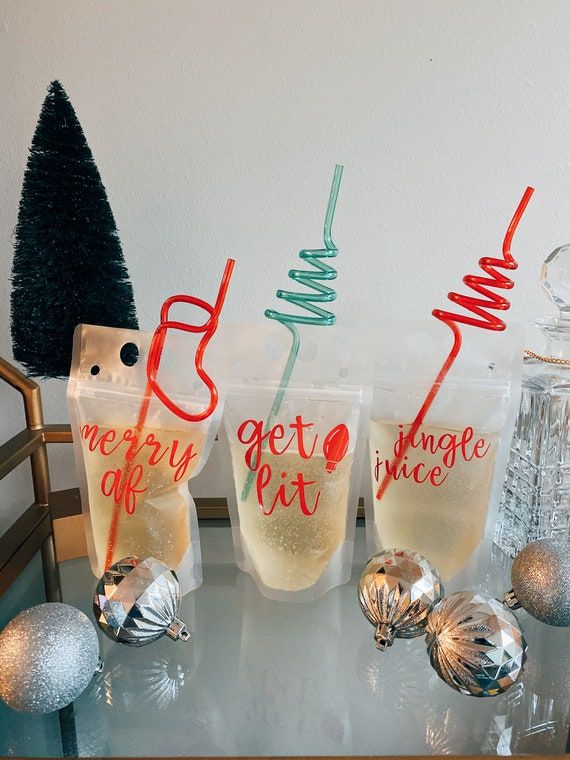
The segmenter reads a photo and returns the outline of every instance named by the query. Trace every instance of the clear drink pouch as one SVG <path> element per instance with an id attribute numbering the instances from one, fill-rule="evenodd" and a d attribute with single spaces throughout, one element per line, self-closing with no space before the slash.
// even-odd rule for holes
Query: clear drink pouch
<path id="1" fill-rule="evenodd" d="M 112 563 L 128 556 L 154 556 L 176 571 L 183 594 L 198 587 L 202 580 L 200 548 L 196 510 L 187 484 L 202 468 L 208 457 L 221 419 L 223 404 L 221 399 L 212 414 L 201 422 L 189 422 L 169 410 L 154 392 L 148 393 L 146 368 L 152 333 L 79 324 L 75 331 L 72 364 L 67 393 L 73 437 L 76 468 L 80 487 L 90 560 L 94 574 L 98 576 Z M 209 391 L 197 375 L 194 364 L 195 344 L 189 334 L 169 328 L 165 334 L 157 386 L 184 413 L 199 414 L 210 402 Z M 215 363 L 217 335 L 207 356 L 209 370 Z M 148 403 L 143 423 L 139 425 L 141 406 L 147 398 Z"/>
<path id="2" fill-rule="evenodd" d="M 263 595 L 273 599 L 307 601 L 317 598 L 334 586 L 347 582 L 350 577 L 356 515 L 365 450 L 365 433 L 371 402 L 372 363 L 369 338 L 364 331 L 336 326 L 330 329 L 305 325 L 299 355 L 277 412 L 272 412 L 289 350 L 290 338 L 281 325 L 269 324 L 234 327 L 234 338 L 225 340 L 232 348 L 224 421 L 233 484 L 228 495 L 236 556 L 239 568 L 252 575 Z"/>
<path id="3" fill-rule="evenodd" d="M 487 521 L 487 533 L 492 525 L 504 476 L 520 389 L 522 345 L 522 328 L 510 324 L 505 332 L 494 332 L 466 326 L 464 341 L 458 356 L 442 384 L 418 432 L 408 441 L 408 432 L 452 345 L 452 333 L 446 325 L 436 319 L 423 321 L 388 321 L 377 326 L 377 360 L 373 404 L 369 429 L 369 445 L 372 493 L 367 498 L 367 540 L 370 555 L 382 548 L 399 547 L 419 551 L 433 563 L 445 580 L 453 577 L 463 569 L 482 539 Z M 396 468 L 393 464 L 405 443 L 409 444 L 405 455 Z"/>

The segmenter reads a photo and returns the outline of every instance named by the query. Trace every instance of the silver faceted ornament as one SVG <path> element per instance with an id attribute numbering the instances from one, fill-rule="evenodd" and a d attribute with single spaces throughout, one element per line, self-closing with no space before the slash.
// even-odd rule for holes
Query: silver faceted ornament
<path id="1" fill-rule="evenodd" d="M 180 589 L 178 580 L 174 572 L 158 560 L 152 557 L 142 560 L 135 557 L 129 557 L 114 564 L 106 571 L 97 584 L 93 602 L 94 615 L 99 626 L 108 637 L 115 641 L 132 646 L 144 646 L 166 635 L 175 640 L 188 640 L 190 635 L 183 622 L 177 617 L 180 604 Z"/>
<path id="2" fill-rule="evenodd" d="M 540 540 L 530 543 L 519 552 L 513 564 L 511 574 L 512 590 L 505 595 L 504 602 L 512 609 L 524 608 L 528 613 L 540 621 L 552 626 L 570 626 L 570 538 L 560 537 Z"/>
<path id="3" fill-rule="evenodd" d="M 431 608 L 442 596 L 443 590 L 438 571 L 418 552 L 396 549 L 381 552 L 370 559 L 361 574 L 358 593 L 359 603 L 363 613 L 375 627 L 375 635 L 376 647 L 383 652 L 393 644 L 394 638 L 412 638 L 423 634 Z"/>
<path id="4" fill-rule="evenodd" d="M 521 629 L 514 615 L 496 599 L 485 594 L 466 591 L 451 594 L 436 605 L 430 615 L 426 631 L 426 641 L 431 663 L 436 672 L 449 686 L 463 694 L 481 697 L 494 696 L 504 692 L 513 685 L 521 674 L 526 657 L 527 646 Z"/>
<path id="5" fill-rule="evenodd" d="M 70 605 L 59 603 L 44 603 L 19 613 L 0 633 L 0 698 L 15 710 L 28 713 L 48 713 L 61 709 L 75 700 L 86 688 L 94 675 L 102 666 L 99 656 L 99 645 L 96 629 L 86 615 Z"/>

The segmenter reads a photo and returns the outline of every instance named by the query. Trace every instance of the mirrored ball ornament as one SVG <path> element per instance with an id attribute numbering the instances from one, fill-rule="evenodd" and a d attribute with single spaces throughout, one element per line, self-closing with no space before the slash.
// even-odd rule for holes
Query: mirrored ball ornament
<path id="1" fill-rule="evenodd" d="M 65 707 L 77 698 L 86 688 L 94 675 L 102 666 L 99 656 L 99 645 L 96 629 L 86 615 L 70 605 L 59 603 L 48 603 L 35 606 L 18 614 L 0 633 L 0 698 L 15 710 L 28 713 L 49 713 Z"/>
<path id="2" fill-rule="evenodd" d="M 423 634 L 431 608 L 443 596 L 443 588 L 438 572 L 425 557 L 416 552 L 398 549 L 384 550 L 370 559 L 362 572 L 359 583 L 358 598 L 362 612 L 375 627 L 374 637 L 378 650 L 384 651 L 393 644 L 394 638 L 412 638 Z"/>
<path id="3" fill-rule="evenodd" d="M 129 557 L 114 564 L 106 571 L 97 584 L 93 601 L 93 610 L 98 625 L 108 637 L 117 642 L 136 647 L 144 646 L 166 635 L 173 640 L 187 640 L 191 637 L 184 623 L 177 617 L 181 599 L 179 583 L 175 573 L 154 557 L 141 560 L 136 557 Z"/>
<path id="4" fill-rule="evenodd" d="M 430 614 L 426 631 L 426 641 L 431 663 L 436 672 L 449 686 L 463 694 L 480 697 L 495 696 L 504 692 L 513 685 L 521 674 L 526 657 L 527 646 L 521 629 L 514 615 L 498 600 L 485 594 L 466 591 L 452 594 L 438 603 Z"/>
<path id="5" fill-rule="evenodd" d="M 570 626 L 570 538 L 560 537 L 539 540 L 529 544 L 520 551 L 513 564 L 511 574 L 512 590 L 505 595 L 504 603 L 512 609 L 524 608 L 528 613 L 540 621 L 552 626 Z"/>

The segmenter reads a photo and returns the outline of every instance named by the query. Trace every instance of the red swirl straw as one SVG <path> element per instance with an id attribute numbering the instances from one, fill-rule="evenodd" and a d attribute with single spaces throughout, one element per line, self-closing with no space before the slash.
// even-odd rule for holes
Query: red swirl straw
<path id="1" fill-rule="evenodd" d="M 461 323 L 488 330 L 503 331 L 507 325 L 497 316 L 487 311 L 489 309 L 504 311 L 510 308 L 510 302 L 503 296 L 494 292 L 489 288 L 511 289 L 515 283 L 497 269 L 513 271 L 519 266 L 511 254 L 511 241 L 534 190 L 528 186 L 510 223 L 503 242 L 502 251 L 503 258 L 482 257 L 479 261 L 479 267 L 489 276 L 473 275 L 466 275 L 463 279 L 464 284 L 480 295 L 480 298 L 452 292 L 448 293 L 448 299 L 476 315 L 477 317 L 436 309 L 432 311 L 433 316 L 445 323 L 452 330 L 454 341 L 450 352 L 440 370 L 406 436 L 398 454 L 393 460 L 376 493 L 376 498 L 380 501 L 392 479 L 393 475 L 403 460 L 415 436 L 422 424 L 446 376 L 458 355 L 462 344 L 462 333 L 457 323 Z"/>
<path id="2" fill-rule="evenodd" d="M 234 259 L 228 259 L 225 267 L 216 301 L 213 307 L 202 299 L 187 295 L 170 296 L 161 307 L 160 323 L 153 336 L 146 365 L 147 382 L 139 411 L 135 428 L 135 440 L 129 451 L 135 452 L 148 412 L 153 392 L 169 410 L 179 417 L 190 422 L 200 422 L 209 417 L 215 409 L 218 401 L 218 391 L 213 381 L 203 368 L 204 352 L 218 326 L 219 315 L 222 309 L 235 263 Z M 209 390 L 210 400 L 206 408 L 197 414 L 189 414 L 173 402 L 160 387 L 157 377 L 168 328 L 193 333 L 204 333 L 197 347 L 194 362 L 197 374 Z M 112 564 L 116 542 L 121 503 L 124 499 L 125 489 L 132 469 L 135 453 L 127 455 L 126 464 L 119 486 L 111 517 L 105 563 L 105 571 Z M 187 303 L 204 309 L 210 315 L 205 323 L 197 326 L 168 319 L 170 307 L 176 303 Z M 126 513 L 132 514 L 135 508 L 125 504 Z"/>
<path id="3" fill-rule="evenodd" d="M 169 410 L 179 417 L 187 421 L 198 422 L 208 418 L 213 412 L 218 402 L 218 392 L 215 384 L 203 368 L 202 363 L 205 350 L 210 340 L 217 329 L 219 316 L 225 299 L 231 276 L 235 263 L 233 259 L 228 258 L 214 307 L 201 299 L 187 295 L 172 296 L 165 301 L 161 309 L 160 324 L 154 333 L 149 352 L 147 363 L 147 376 L 148 384 L 154 393 Z M 189 414 L 175 404 L 164 392 L 158 384 L 157 375 L 166 336 L 167 329 L 175 329 L 193 333 L 204 333 L 195 354 L 195 366 L 197 374 L 210 391 L 210 401 L 207 407 L 201 412 L 197 414 Z M 188 303 L 202 308 L 211 315 L 204 324 L 196 326 L 168 319 L 170 307 L 176 303 Z"/>

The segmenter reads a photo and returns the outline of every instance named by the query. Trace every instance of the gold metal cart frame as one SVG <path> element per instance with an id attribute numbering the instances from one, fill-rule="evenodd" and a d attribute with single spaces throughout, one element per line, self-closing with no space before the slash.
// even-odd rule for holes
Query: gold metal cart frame
<path id="1" fill-rule="evenodd" d="M 69 425 L 44 425 L 40 386 L 0 357 L 0 378 L 19 392 L 23 398 L 26 427 L 0 446 L 0 481 L 26 459 L 30 459 L 34 496 L 34 502 L 0 538 L 0 596 L 6 590 L 36 553 L 41 550 L 46 600 L 51 601 L 61 601 L 61 594 L 50 506 L 51 489 L 47 455 L 47 443 L 72 441 Z"/>

